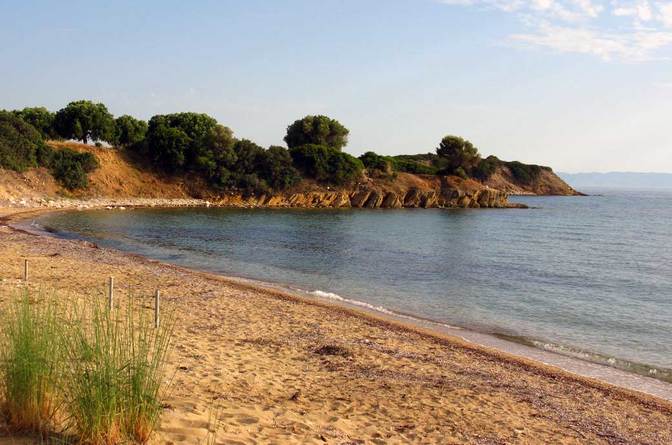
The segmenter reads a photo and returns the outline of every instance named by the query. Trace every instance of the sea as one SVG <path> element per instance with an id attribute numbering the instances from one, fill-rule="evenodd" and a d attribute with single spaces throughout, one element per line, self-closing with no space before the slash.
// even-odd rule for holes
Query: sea
<path id="1" fill-rule="evenodd" d="M 101 245 L 192 268 L 273 284 L 313 297 L 347 303 L 375 311 L 491 335 L 502 339 L 672 383 L 672 190 L 587 189 L 589 196 L 563 197 L 512 196 L 511 201 L 527 204 L 530 209 L 241 209 L 199 208 L 72 211 L 41 216 L 32 223 L 59 237 L 85 239 Z"/>

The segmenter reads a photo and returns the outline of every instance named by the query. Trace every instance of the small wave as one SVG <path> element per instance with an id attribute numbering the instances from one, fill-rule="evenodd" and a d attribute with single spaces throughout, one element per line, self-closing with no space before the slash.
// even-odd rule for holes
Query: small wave
<path id="1" fill-rule="evenodd" d="M 33 233 L 44 234 L 57 234 L 58 230 L 52 227 L 47 225 L 43 225 L 39 223 L 35 220 L 32 220 L 28 223 L 20 223 L 16 225 L 16 226 Z"/>
<path id="2" fill-rule="evenodd" d="M 609 356 L 562 345 L 532 339 L 528 339 L 529 344 L 540 349 L 546 350 L 554 353 L 576 358 L 589 362 L 600 364 L 640 375 L 654 378 L 665 382 L 672 383 L 672 370 Z"/>
<path id="3" fill-rule="evenodd" d="M 328 292 L 317 290 L 307 292 L 307 293 L 321 298 L 329 299 L 342 302 L 375 311 L 390 315 L 403 316 L 403 315 L 387 309 L 383 307 L 370 304 L 362 301 L 351 299 L 345 298 L 337 294 Z"/>

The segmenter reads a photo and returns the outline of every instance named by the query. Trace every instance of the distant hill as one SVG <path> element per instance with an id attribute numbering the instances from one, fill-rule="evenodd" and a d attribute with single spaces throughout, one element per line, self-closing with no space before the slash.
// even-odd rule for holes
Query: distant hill
<path id="1" fill-rule="evenodd" d="M 560 177 L 574 188 L 591 187 L 633 188 L 672 188 L 672 173 L 647 173 L 625 172 L 590 173 L 557 173 Z"/>

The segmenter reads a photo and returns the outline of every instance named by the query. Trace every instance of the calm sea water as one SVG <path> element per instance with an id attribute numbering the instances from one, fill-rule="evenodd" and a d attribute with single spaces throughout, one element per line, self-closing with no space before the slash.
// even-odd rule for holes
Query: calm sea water
<path id="1" fill-rule="evenodd" d="M 536 346 L 651 375 L 668 381 L 672 380 L 672 230 L 672 191 L 600 191 L 600 197 L 519 197 L 514 200 L 536 207 L 528 210 L 418 210 L 270 210 L 190 209 L 74 212 L 44 216 L 37 222 L 64 237 L 80 237 L 108 246 L 191 267 L 291 286 L 323 297 L 344 298 L 393 311 L 501 335 Z"/>

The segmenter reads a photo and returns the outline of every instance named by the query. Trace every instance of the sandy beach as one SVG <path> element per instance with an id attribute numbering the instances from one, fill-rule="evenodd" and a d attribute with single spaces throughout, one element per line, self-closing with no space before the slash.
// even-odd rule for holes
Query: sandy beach
<path id="1" fill-rule="evenodd" d="M 114 276 L 120 293 L 147 297 L 149 311 L 153 290 L 162 289 L 164 310 L 173 312 L 177 320 L 169 369 L 174 373 L 161 421 L 152 443 L 203 444 L 214 412 L 219 420 L 215 442 L 225 444 L 282 443 L 378 444 L 395 443 L 490 444 L 672 444 L 672 404 L 666 401 L 578 376 L 548 366 L 475 345 L 454 337 L 442 336 L 357 311 L 304 300 L 296 296 L 107 249 L 80 241 L 69 241 L 27 233 L 7 225 L 19 209 L 0 208 L 0 256 L 3 264 L 0 274 L 0 307 L 7 304 L 13 293 L 24 285 L 21 280 L 24 257 L 30 264 L 29 287 L 54 289 L 61 295 L 85 296 L 94 287 L 103 292 L 107 277 Z M 26 438 L 7 436 L 0 425 L 0 444 L 31 443 Z"/>

